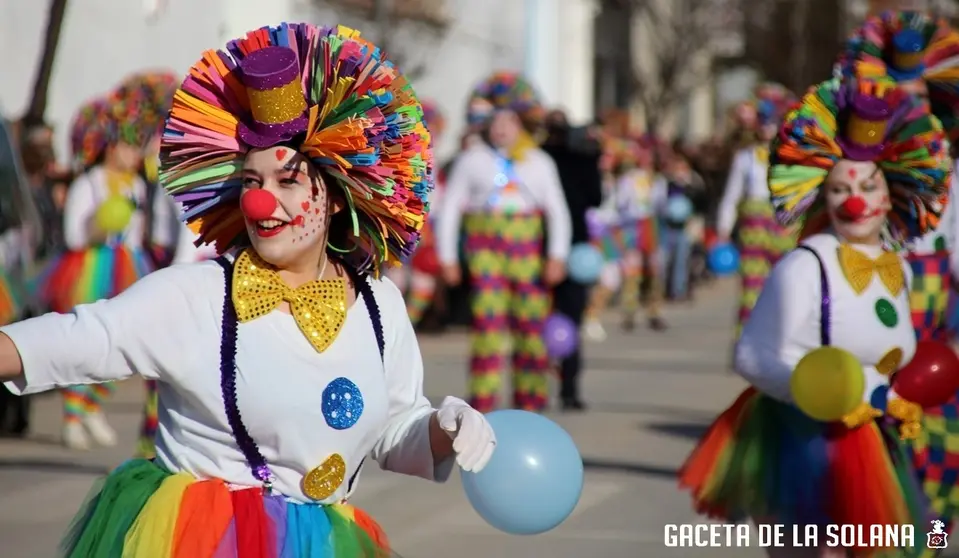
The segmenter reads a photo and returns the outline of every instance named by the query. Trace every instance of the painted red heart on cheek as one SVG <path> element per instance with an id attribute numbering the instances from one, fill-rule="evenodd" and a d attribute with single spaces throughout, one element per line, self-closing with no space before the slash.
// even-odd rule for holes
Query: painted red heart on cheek
<path id="1" fill-rule="evenodd" d="M 308 211 L 310 208 L 310 203 L 309 201 L 305 201 L 301 203 L 301 206 L 304 211 Z"/>
<path id="2" fill-rule="evenodd" d="M 277 161 L 282 161 L 285 157 L 287 153 L 287 149 L 277 149 L 275 152 L 275 156 Z"/>
<path id="3" fill-rule="evenodd" d="M 314 209 L 315 215 L 319 215 L 320 213 L 320 209 L 318 208 L 316 208 Z"/>

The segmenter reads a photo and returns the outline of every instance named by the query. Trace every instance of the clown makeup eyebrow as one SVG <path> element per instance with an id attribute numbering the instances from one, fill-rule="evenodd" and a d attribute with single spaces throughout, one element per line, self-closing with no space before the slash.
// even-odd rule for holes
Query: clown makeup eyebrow
<path id="1" fill-rule="evenodd" d="M 302 163 L 304 161 L 293 158 L 285 164 L 282 168 L 277 170 L 277 174 L 289 173 L 292 180 L 299 182 L 301 175 L 307 174 Z"/>

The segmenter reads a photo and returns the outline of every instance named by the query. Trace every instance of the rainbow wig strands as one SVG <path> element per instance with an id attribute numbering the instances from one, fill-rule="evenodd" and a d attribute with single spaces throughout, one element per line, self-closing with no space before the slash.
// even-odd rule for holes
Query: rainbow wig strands
<path id="1" fill-rule="evenodd" d="M 906 12 L 888 11 L 869 18 L 847 43 L 838 63 L 843 74 L 863 79 L 889 78 L 897 82 L 907 82 L 921 79 L 926 82 L 932 113 L 941 120 L 950 138 L 959 140 L 959 34 L 951 28 L 947 20 L 919 12 Z"/>
<path id="2" fill-rule="evenodd" d="M 496 110 L 509 110 L 515 112 L 520 118 L 529 131 L 534 131 L 542 125 L 545 114 L 537 93 L 531 84 L 517 72 L 500 71 L 493 74 L 474 88 L 469 100 L 467 114 L 467 119 L 470 124 L 476 125 L 485 123 Z"/>
<path id="3" fill-rule="evenodd" d="M 141 129 L 138 133 L 144 137 L 148 138 L 162 132 L 165 120 L 172 106 L 173 98 L 180 82 L 179 78 L 173 72 L 155 71 L 136 74 L 125 79 L 114 91 L 111 95 L 116 99 L 125 101 L 133 112 L 131 116 Z"/>
<path id="4" fill-rule="evenodd" d="M 115 126 L 111 124 L 110 102 L 105 98 L 99 98 L 87 102 L 80 107 L 71 125 L 70 138 L 70 146 L 74 163 L 80 172 L 84 172 L 93 166 L 99 163 L 106 149 L 114 139 Z"/>
<path id="5" fill-rule="evenodd" d="M 942 125 L 920 100 L 895 87 L 894 82 L 835 78 L 820 84 L 805 95 L 800 106 L 789 113 L 771 147 L 769 186 L 779 221 L 787 226 L 805 218 L 804 235 L 815 233 L 826 225 L 820 188 L 837 162 L 845 157 L 863 160 L 861 156 L 849 157 L 849 145 L 844 138 L 850 130 L 852 108 L 885 101 L 892 113 L 885 124 L 884 138 L 872 148 L 878 149 L 872 159 L 883 172 L 889 184 L 893 208 L 887 218 L 887 233 L 891 241 L 901 243 L 920 236 L 937 226 L 947 198 L 951 166 Z"/>
<path id="6" fill-rule="evenodd" d="M 306 105 L 306 132 L 292 138 L 298 150 L 318 167 L 328 186 L 339 188 L 348 206 L 345 238 L 343 247 L 330 245 L 361 271 L 378 275 L 384 264 L 397 265 L 413 252 L 428 212 L 427 197 L 433 186 L 430 135 L 424 124 L 422 108 L 408 82 L 376 46 L 362 39 L 357 31 L 342 26 L 331 28 L 285 23 L 275 27 L 263 27 L 227 44 L 226 51 L 207 51 L 192 68 L 176 94 L 161 143 L 161 183 L 184 206 L 186 222 L 200 235 L 200 243 L 215 245 L 219 253 L 248 241 L 238 201 L 242 186 L 241 176 L 245 154 L 252 148 L 241 137 L 241 131 L 250 121 L 250 94 L 243 84 L 238 64 L 253 53 L 267 47 L 285 47 L 295 54 Z"/>

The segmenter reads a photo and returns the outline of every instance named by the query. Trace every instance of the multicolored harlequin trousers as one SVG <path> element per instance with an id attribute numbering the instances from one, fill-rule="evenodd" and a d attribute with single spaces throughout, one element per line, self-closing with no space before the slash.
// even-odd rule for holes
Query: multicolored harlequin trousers
<path id="1" fill-rule="evenodd" d="M 777 261 L 796 246 L 797 235 L 789 229 L 783 227 L 776 221 L 771 203 L 766 200 L 746 200 L 739 207 L 739 238 L 741 246 L 740 259 L 741 293 L 736 332 L 737 340 L 743 326 L 748 319 L 761 291 L 766 278 Z"/>
<path id="2" fill-rule="evenodd" d="M 959 392 L 943 406 L 925 409 L 920 436 L 912 444 L 914 463 L 924 490 L 932 505 L 934 511 L 948 526 L 959 513 Z M 908 254 L 907 258 L 913 274 L 910 302 L 913 323 L 918 340 L 949 342 L 950 335 L 947 323 L 951 278 L 948 252 L 943 250 L 929 255 Z"/>
<path id="3" fill-rule="evenodd" d="M 550 310 L 551 302 L 548 291 L 542 282 L 543 260 L 543 218 L 538 214 L 510 214 L 490 212 L 469 214 L 464 219 L 466 258 L 470 275 L 472 295 L 471 306 L 473 318 L 471 337 L 470 386 L 470 403 L 481 412 L 489 412 L 496 408 L 501 381 L 508 355 L 512 350 L 513 391 L 514 407 L 537 412 L 546 406 L 548 398 L 548 358 L 542 335 L 543 324 Z"/>

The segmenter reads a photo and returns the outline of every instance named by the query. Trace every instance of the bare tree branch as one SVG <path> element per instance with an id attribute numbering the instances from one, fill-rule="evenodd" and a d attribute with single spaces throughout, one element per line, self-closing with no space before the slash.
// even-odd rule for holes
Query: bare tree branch
<path id="1" fill-rule="evenodd" d="M 449 29 L 452 19 L 448 11 L 448 0 L 309 0 L 316 5 L 336 9 L 342 9 L 375 25 L 375 40 L 377 44 L 395 65 L 411 80 L 415 80 L 424 73 L 429 64 L 428 54 L 434 46 L 441 42 Z"/>
<path id="2" fill-rule="evenodd" d="M 634 97 L 643 105 L 649 128 L 654 131 L 660 123 L 661 115 L 674 108 L 694 90 L 708 79 L 708 75 L 701 66 L 701 55 L 706 52 L 714 35 L 711 12 L 715 5 L 714 0 L 628 0 L 634 13 L 644 25 L 642 29 L 645 36 L 642 46 L 641 60 L 634 62 L 632 81 Z"/>

